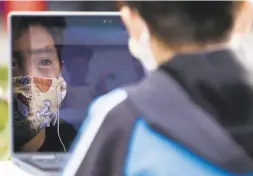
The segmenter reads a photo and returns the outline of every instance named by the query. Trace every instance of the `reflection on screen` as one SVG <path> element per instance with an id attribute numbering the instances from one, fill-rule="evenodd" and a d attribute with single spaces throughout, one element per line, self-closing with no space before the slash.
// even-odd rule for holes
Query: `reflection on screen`
<path id="1" fill-rule="evenodd" d="M 112 90 L 121 86 L 135 82 L 141 79 L 144 73 L 142 67 L 139 62 L 130 55 L 127 44 L 128 40 L 127 33 L 119 17 L 110 18 L 100 17 L 92 17 L 84 19 L 80 17 L 70 17 L 66 19 L 68 25 L 64 32 L 65 36 L 64 45 L 62 49 L 61 56 L 65 64 L 63 74 L 68 86 L 67 95 L 62 105 L 60 113 L 62 118 L 72 124 L 77 129 L 79 128 L 86 115 L 90 103 L 96 98 Z"/>

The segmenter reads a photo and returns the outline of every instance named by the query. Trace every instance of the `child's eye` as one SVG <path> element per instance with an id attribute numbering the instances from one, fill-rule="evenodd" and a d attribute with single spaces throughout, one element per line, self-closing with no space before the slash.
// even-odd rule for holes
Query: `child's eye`
<path id="1" fill-rule="evenodd" d="M 48 59 L 42 59 L 41 61 L 40 59 L 39 65 L 42 66 L 48 66 L 52 64 L 52 61 Z"/>

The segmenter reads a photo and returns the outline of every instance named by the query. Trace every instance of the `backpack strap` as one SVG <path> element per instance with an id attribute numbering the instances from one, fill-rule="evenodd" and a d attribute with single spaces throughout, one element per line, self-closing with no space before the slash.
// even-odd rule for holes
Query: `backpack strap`
<path id="1" fill-rule="evenodd" d="M 212 117 L 199 106 L 193 102 L 187 94 L 175 80 L 161 70 L 152 73 L 137 86 L 130 86 L 125 88 L 129 96 L 129 100 L 133 103 L 135 107 L 145 115 L 145 120 L 156 130 L 165 135 L 169 138 L 176 141 L 185 147 L 190 151 L 196 154 L 211 163 L 230 172 L 237 173 L 245 173 L 253 171 L 253 161 L 240 145 L 236 143 L 228 132 Z"/>

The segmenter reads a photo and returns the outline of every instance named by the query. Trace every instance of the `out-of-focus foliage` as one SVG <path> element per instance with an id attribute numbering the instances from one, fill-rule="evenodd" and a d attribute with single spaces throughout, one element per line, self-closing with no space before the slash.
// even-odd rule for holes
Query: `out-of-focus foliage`
<path id="1" fill-rule="evenodd" d="M 9 142 L 10 138 L 9 129 L 9 122 L 8 124 L 9 119 L 8 110 L 8 106 L 7 102 L 3 101 L 0 100 L 0 160 L 5 160 L 9 158 L 10 156 L 10 149 Z M 1 87 L 5 90 L 7 89 L 8 81 L 8 69 L 5 67 L 1 68 L 0 69 L 0 87 Z"/>

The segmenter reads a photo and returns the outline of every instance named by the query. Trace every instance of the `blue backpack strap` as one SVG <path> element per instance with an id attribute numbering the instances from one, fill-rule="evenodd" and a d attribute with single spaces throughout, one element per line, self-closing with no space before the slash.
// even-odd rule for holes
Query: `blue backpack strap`
<path id="1" fill-rule="evenodd" d="M 233 173 L 245 173 L 253 171 L 253 161 L 249 156 L 232 138 L 225 129 L 206 112 L 193 102 L 183 89 L 178 84 L 178 83 L 162 71 L 160 70 L 149 75 L 148 79 L 146 79 L 138 85 L 126 87 L 126 90 L 128 94 L 128 98 L 139 111 L 145 113 L 145 119 L 151 127 L 157 131 L 187 148 L 192 152 L 213 164 L 223 169 Z"/>

